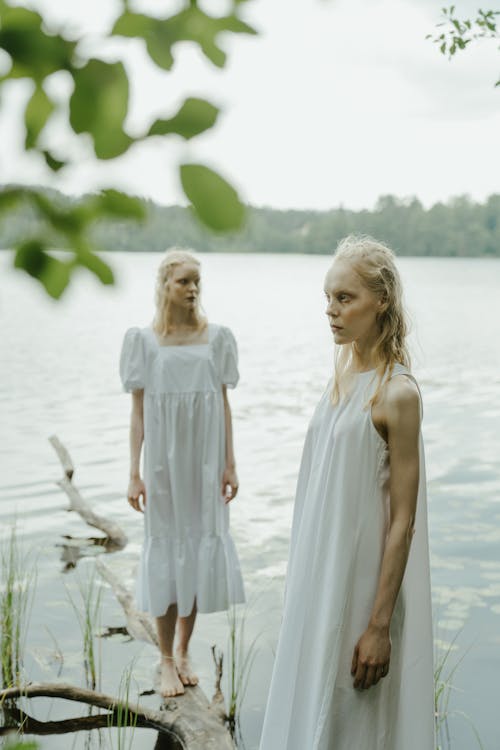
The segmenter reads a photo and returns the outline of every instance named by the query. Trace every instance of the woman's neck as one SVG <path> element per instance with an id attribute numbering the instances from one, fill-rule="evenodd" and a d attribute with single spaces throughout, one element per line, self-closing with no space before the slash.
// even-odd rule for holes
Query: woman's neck
<path id="1" fill-rule="evenodd" d="M 168 311 L 166 326 L 168 332 L 183 332 L 181 331 L 191 332 L 200 329 L 202 326 L 202 322 L 198 310 L 192 310 L 186 311 L 185 309 L 172 306 Z"/>
<path id="2" fill-rule="evenodd" d="M 375 363 L 373 353 L 373 347 L 364 347 L 354 344 L 352 351 L 352 360 L 354 369 L 359 372 L 375 369 L 376 364 Z"/>

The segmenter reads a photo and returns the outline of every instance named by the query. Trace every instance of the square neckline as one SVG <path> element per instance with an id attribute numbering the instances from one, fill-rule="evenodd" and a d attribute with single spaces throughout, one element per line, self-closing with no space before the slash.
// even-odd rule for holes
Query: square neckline
<path id="1" fill-rule="evenodd" d="M 196 347 L 207 347 L 211 345 L 212 341 L 212 332 L 213 324 L 209 322 L 207 323 L 208 335 L 208 341 L 202 343 L 194 344 L 196 343 L 188 344 L 165 344 L 163 345 L 158 342 L 157 336 L 151 326 L 148 326 L 147 329 L 150 333 L 158 349 L 176 349 L 183 348 L 181 349 Z"/>

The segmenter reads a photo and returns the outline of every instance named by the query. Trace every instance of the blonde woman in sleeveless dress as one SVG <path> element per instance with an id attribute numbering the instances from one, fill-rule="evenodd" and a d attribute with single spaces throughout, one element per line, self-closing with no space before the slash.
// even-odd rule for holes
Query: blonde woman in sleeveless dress
<path id="1" fill-rule="evenodd" d="M 144 512 L 144 540 L 137 582 L 137 607 L 155 616 L 161 656 L 161 693 L 166 697 L 182 694 L 185 687 L 199 682 L 190 662 L 188 648 L 197 613 L 225 610 L 230 604 L 244 601 L 244 588 L 238 558 L 229 530 L 229 502 L 236 497 L 238 487 L 233 446 L 231 413 L 227 393 L 238 382 L 237 349 L 234 337 L 229 328 L 206 321 L 200 309 L 200 264 L 191 252 L 175 249 L 167 252 L 158 270 L 155 319 L 151 327 L 128 329 L 124 339 L 120 363 L 120 371 L 124 389 L 132 394 L 130 437 L 130 479 L 127 499 L 134 510 Z M 143 475 L 140 469 L 141 450 L 144 445 Z M 175 655 L 173 649 L 175 634 L 178 640 Z"/>
<path id="2" fill-rule="evenodd" d="M 326 313 L 335 344 L 335 372 L 315 411 L 307 433 L 297 485 L 283 616 L 259 750 L 434 750 L 433 653 L 424 456 L 420 428 L 422 412 L 420 393 L 409 367 L 401 283 L 391 249 L 368 237 L 350 237 L 340 243 L 325 279 Z"/>

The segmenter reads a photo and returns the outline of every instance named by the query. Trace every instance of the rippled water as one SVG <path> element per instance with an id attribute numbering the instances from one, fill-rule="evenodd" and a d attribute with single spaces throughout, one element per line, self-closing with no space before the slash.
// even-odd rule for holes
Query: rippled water
<path id="1" fill-rule="evenodd" d="M 141 518 L 129 508 L 123 496 L 128 474 L 127 435 L 130 398 L 121 393 L 116 366 L 123 332 L 129 325 L 146 325 L 151 318 L 156 254 L 116 254 L 109 256 L 119 278 L 115 288 L 104 288 L 83 272 L 61 303 L 50 302 L 31 280 L 8 268 L 10 256 L 0 255 L 2 467 L 0 478 L 0 522 L 5 529 L 16 515 L 25 540 L 37 555 L 38 579 L 29 637 L 27 666 L 30 678 L 82 682 L 81 637 L 66 589 L 77 597 L 77 582 L 91 574 L 96 547 L 77 547 L 86 554 L 73 570 L 75 547 L 64 536 L 85 539 L 93 534 L 76 515 L 67 513 L 65 496 L 55 484 L 62 471 L 47 438 L 55 432 L 67 446 L 77 467 L 75 481 L 95 509 L 122 524 L 131 541 L 124 551 L 105 556 L 107 562 L 131 579 L 142 539 Z M 400 259 L 413 324 L 414 369 L 424 394 L 435 623 L 438 648 L 457 638 L 451 660 L 464 658 L 455 675 L 451 708 L 467 713 L 476 725 L 486 750 L 497 750 L 500 740 L 497 718 L 500 663 L 500 355 L 498 332 L 500 316 L 500 261 L 468 259 Z M 323 311 L 322 280 L 329 262 L 326 257 L 215 255 L 203 256 L 204 304 L 210 319 L 230 325 L 239 340 L 241 381 L 231 396 L 241 490 L 232 510 L 232 525 L 251 603 L 247 616 L 248 640 L 260 633 L 258 654 L 251 677 L 241 723 L 248 750 L 257 746 L 279 622 L 294 491 L 303 438 L 311 412 L 328 378 L 331 365 L 331 342 Z M 139 690 L 149 689 L 156 656 L 152 648 L 117 636 L 100 642 L 103 690 L 115 694 L 120 673 L 135 658 L 134 672 Z M 211 694 L 214 679 L 210 645 L 226 646 L 227 626 L 225 613 L 199 616 L 192 649 L 206 693 Z M 458 715 L 450 720 L 453 750 L 470 750 L 476 746 L 468 723 Z M 124 618 L 108 587 L 103 593 L 102 626 L 121 626 Z M 40 718 L 73 715 L 65 708 L 47 701 L 37 703 Z M 44 739 L 42 747 L 67 747 L 67 737 Z M 57 659 L 56 642 L 65 656 Z"/>

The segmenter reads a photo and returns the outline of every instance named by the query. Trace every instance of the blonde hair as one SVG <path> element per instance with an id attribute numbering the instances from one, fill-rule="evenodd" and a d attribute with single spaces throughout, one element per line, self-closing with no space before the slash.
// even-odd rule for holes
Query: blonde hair
<path id="1" fill-rule="evenodd" d="M 169 317 L 169 298 L 167 281 L 169 280 L 175 267 L 184 263 L 196 264 L 200 268 L 200 262 L 190 250 L 175 247 L 168 250 L 165 254 L 158 268 L 155 297 L 156 309 L 153 325 L 153 329 L 161 336 L 165 336 L 170 332 L 171 328 Z M 198 297 L 197 306 L 195 312 L 194 322 L 197 326 L 202 327 L 206 325 L 206 321 L 202 316 L 200 302 Z"/>
<path id="2" fill-rule="evenodd" d="M 359 277 L 365 287 L 386 304 L 383 309 L 377 316 L 379 334 L 372 351 L 372 356 L 378 381 L 373 395 L 366 406 L 371 406 L 378 400 L 383 385 L 391 376 L 396 362 L 410 368 L 410 357 L 406 342 L 409 328 L 403 302 L 403 293 L 401 279 L 395 263 L 395 255 L 389 247 L 369 236 L 350 235 L 339 242 L 333 260 L 344 260 L 348 262 Z M 334 376 L 331 397 L 332 403 L 338 403 L 341 397 L 347 394 L 354 374 L 354 347 L 352 343 L 336 347 Z"/>

